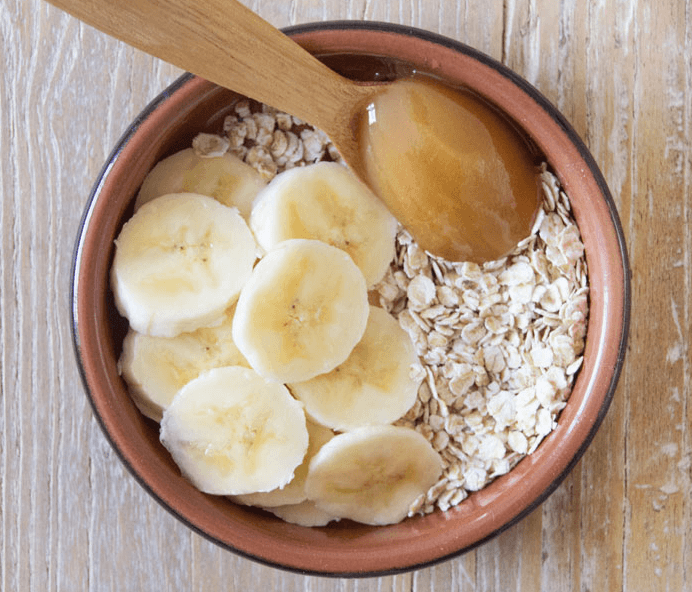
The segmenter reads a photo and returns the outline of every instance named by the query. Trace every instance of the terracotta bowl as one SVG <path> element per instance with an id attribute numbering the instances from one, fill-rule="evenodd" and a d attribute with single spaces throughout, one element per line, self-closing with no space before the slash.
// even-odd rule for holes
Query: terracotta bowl
<path id="1" fill-rule="evenodd" d="M 370 527 L 345 521 L 322 528 L 306 528 L 286 523 L 261 511 L 238 506 L 225 499 L 202 494 L 187 482 L 160 443 L 157 425 L 142 416 L 131 401 L 116 366 L 126 325 L 114 309 L 108 281 L 114 241 L 124 220 L 131 214 L 133 199 L 145 175 L 159 159 L 190 145 L 193 135 L 202 130 L 218 130 L 233 94 L 187 74 L 162 93 L 131 125 L 107 161 L 95 185 L 84 214 L 74 256 L 72 309 L 74 344 L 86 390 L 106 437 L 132 474 L 151 495 L 189 527 L 223 547 L 264 564 L 302 573 L 341 576 L 372 576 L 415 569 L 454 557 L 490 539 L 529 513 L 553 491 L 585 451 L 608 409 L 623 362 L 630 306 L 629 272 L 625 245 L 615 206 L 595 161 L 563 116 L 526 81 L 485 55 L 452 40 L 408 27 L 366 22 L 327 22 L 290 28 L 286 32 L 315 55 L 332 56 L 331 64 L 346 75 L 355 76 L 378 55 L 394 59 L 477 91 L 511 117 L 538 146 L 568 192 L 583 237 L 590 276 L 590 311 L 584 364 L 557 427 L 535 451 L 510 472 L 447 513 L 437 512 L 387 527 Z M 346 58 L 338 54 L 357 54 Z"/>

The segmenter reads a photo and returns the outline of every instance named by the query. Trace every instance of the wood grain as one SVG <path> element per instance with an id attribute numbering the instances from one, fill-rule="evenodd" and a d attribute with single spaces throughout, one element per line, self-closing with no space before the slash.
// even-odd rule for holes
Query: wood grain
<path id="1" fill-rule="evenodd" d="M 560 0 L 508 0 L 483 3 L 466 0 L 295 0 L 289 3 L 260 0 L 245 3 L 276 26 L 329 19 L 384 20 L 424 28 L 463 41 L 506 63 L 538 87 L 562 111 L 585 140 L 605 174 L 621 216 L 631 257 L 633 297 L 630 341 L 622 377 L 608 415 L 587 453 L 555 493 L 527 518 L 483 546 L 459 558 L 414 573 L 359 580 L 319 578 L 282 572 L 235 556 L 193 533 L 155 503 L 125 470 L 100 431 L 83 392 L 71 345 L 68 288 L 74 237 L 92 183 L 113 145 L 131 120 L 180 71 L 106 37 L 39 0 L 0 0 L 0 252 L 0 589 L 5 591 L 240 590 L 397 592 L 458 591 L 692 591 L 692 415 L 690 334 L 692 321 L 691 131 L 692 127 L 692 6 L 689 0 Z"/>

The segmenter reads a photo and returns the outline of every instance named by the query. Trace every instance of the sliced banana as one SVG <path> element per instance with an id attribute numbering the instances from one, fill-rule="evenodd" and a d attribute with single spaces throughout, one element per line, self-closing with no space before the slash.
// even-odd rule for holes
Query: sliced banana
<path id="1" fill-rule="evenodd" d="M 221 495 L 236 495 L 259 491 L 270 491 L 290 482 L 296 469 L 302 461 L 308 448 L 308 434 L 302 405 L 294 399 L 283 385 L 266 381 L 250 369 L 234 366 L 209 370 L 190 382 L 180 390 L 164 413 L 161 423 L 160 439 L 186 477 L 202 492 Z"/>
<path id="2" fill-rule="evenodd" d="M 309 463 L 311 459 L 321 448 L 327 442 L 335 435 L 330 429 L 307 420 L 307 427 L 309 438 L 308 450 L 301 464 L 295 471 L 294 478 L 285 487 L 267 492 L 253 493 L 233 497 L 234 501 L 247 505 L 269 508 L 280 506 L 299 504 L 307 499 L 304 488 L 305 480 L 307 476 Z"/>
<path id="3" fill-rule="evenodd" d="M 307 527 L 317 527 L 324 526 L 333 521 L 339 521 L 339 518 L 320 509 L 312 502 L 307 500 L 300 503 L 291 505 L 287 505 L 265 508 L 269 511 L 285 521 L 294 524 Z"/>
<path id="4" fill-rule="evenodd" d="M 415 402 L 420 381 L 411 378 L 411 368 L 419 362 L 413 345 L 408 335 L 391 315 L 381 308 L 371 306 L 365 333 L 345 362 L 330 372 L 315 377 L 310 380 L 288 385 L 293 395 L 305 404 L 306 413 L 316 421 L 335 430 L 344 431 L 367 425 L 392 423 L 405 414 Z"/>
<path id="5" fill-rule="evenodd" d="M 256 243 L 246 223 L 236 210 L 223 205 L 208 196 L 189 193 L 164 195 L 142 206 L 123 227 L 116 241 L 116 251 L 111 272 L 111 283 L 117 307 L 136 332 L 157 336 L 170 337 L 220 322 L 226 309 L 234 303 L 242 287 L 250 276 L 256 256 Z"/>
<path id="6" fill-rule="evenodd" d="M 174 154 L 160 161 L 145 177 L 135 203 L 135 210 L 155 198 L 169 193 L 196 193 L 212 197 L 224 205 L 237 208 L 245 220 L 249 219 L 253 202 L 259 191 L 265 186 L 266 182 L 257 171 L 237 157 L 229 153 L 220 156 L 208 157 L 198 155 L 191 147 Z"/>
<path id="7" fill-rule="evenodd" d="M 368 299 L 364 277 L 349 255 L 342 250 L 317 240 L 293 239 L 282 242 L 259 261 L 240 294 L 233 323 L 233 337 L 237 346 L 253 368 L 264 377 L 284 383 L 302 381 L 331 370 L 343 362 L 364 333 L 369 311 Z"/>
<path id="8" fill-rule="evenodd" d="M 161 421 L 163 410 L 169 406 L 175 395 L 183 386 L 203 372 L 216 367 L 229 366 L 250 366 L 233 342 L 231 330 L 233 313 L 235 308 L 231 307 L 226 313 L 222 321 L 218 326 L 201 328 L 191 333 L 184 333 L 172 338 L 147 336 L 130 329 L 123 342 L 123 350 L 118 363 L 119 371 L 127 383 L 129 392 L 137 406 L 143 414 L 157 422 Z"/>
<path id="9" fill-rule="evenodd" d="M 250 217 L 250 225 L 261 247 L 268 251 L 281 241 L 294 238 L 307 238 L 320 240 L 347 251 L 364 274 L 368 287 L 373 286 L 382 278 L 393 258 L 397 222 L 378 198 L 345 166 L 332 162 L 322 162 L 312 165 L 290 169 L 278 175 L 259 193 Z"/>
<path id="10" fill-rule="evenodd" d="M 322 447 L 311 461 L 305 487 L 307 495 L 321 510 L 337 516 L 372 525 L 395 524 L 405 518 L 413 501 L 436 483 L 442 471 L 442 459 L 423 435 L 409 428 L 392 426 L 368 426 L 337 435 Z"/>

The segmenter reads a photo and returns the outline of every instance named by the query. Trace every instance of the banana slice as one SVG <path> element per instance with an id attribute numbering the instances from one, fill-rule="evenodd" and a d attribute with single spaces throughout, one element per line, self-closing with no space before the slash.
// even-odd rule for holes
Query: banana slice
<path id="1" fill-rule="evenodd" d="M 410 506 L 417 497 L 427 491 L 439 478 L 443 466 L 441 457 L 421 434 L 409 428 L 390 426 L 368 426 L 338 435 L 324 445 L 311 461 L 305 486 L 307 495 L 321 510 L 337 516 L 372 525 L 380 525 L 397 523 L 406 517 Z"/>
<path id="2" fill-rule="evenodd" d="M 331 370 L 343 362 L 363 335 L 369 311 L 368 299 L 364 277 L 347 253 L 320 241 L 304 239 L 292 239 L 281 243 L 260 260 L 240 294 L 233 323 L 233 337 L 237 346 L 253 368 L 264 377 L 284 383 L 302 381 Z"/>
<path id="3" fill-rule="evenodd" d="M 234 501 L 247 505 L 257 506 L 267 508 L 298 504 L 307 499 L 304 488 L 305 480 L 307 476 L 309 463 L 311 459 L 321 448 L 327 442 L 335 435 L 332 431 L 311 421 L 307 421 L 307 427 L 309 438 L 308 450 L 302 463 L 295 471 L 294 478 L 285 487 L 267 492 L 245 494 L 233 497 Z"/>
<path id="4" fill-rule="evenodd" d="M 123 227 L 116 241 L 116 251 L 111 272 L 111 282 L 117 308 L 136 332 L 155 336 L 170 337 L 220 322 L 226 309 L 233 304 L 244 284 L 250 276 L 255 259 L 257 247 L 251 232 L 238 212 L 206 196 L 188 193 L 162 196 L 142 206 Z"/>
<path id="5" fill-rule="evenodd" d="M 245 219 L 249 219 L 253 202 L 259 191 L 265 186 L 266 182 L 257 171 L 237 157 L 229 153 L 215 157 L 204 157 L 197 154 L 191 147 L 161 160 L 145 177 L 135 203 L 135 210 L 155 198 L 169 193 L 196 193 L 212 197 L 221 203 L 230 207 L 236 207 Z"/>
<path id="6" fill-rule="evenodd" d="M 147 336 L 130 329 L 123 342 L 123 350 L 118 363 L 119 371 L 127 383 L 130 394 L 140 411 L 146 416 L 157 422 L 161 421 L 163 410 L 169 406 L 175 395 L 183 386 L 203 372 L 216 367 L 231 366 L 250 366 L 233 342 L 231 330 L 233 313 L 236 308 L 232 307 L 226 312 L 222 323 L 217 326 L 201 328 L 191 333 L 184 333 L 172 338 Z"/>
<path id="7" fill-rule="evenodd" d="M 288 384 L 293 395 L 305 404 L 306 413 L 316 421 L 335 430 L 342 431 L 349 430 L 365 425 L 393 423 L 407 412 L 415 402 L 420 381 L 411 379 L 411 367 L 419 362 L 413 345 L 408 335 L 391 315 L 381 308 L 371 306 L 365 333 L 345 362 L 328 373 L 317 376 L 308 381 Z"/>
<path id="8" fill-rule="evenodd" d="M 378 198 L 345 166 L 332 162 L 321 162 L 313 165 L 293 168 L 278 175 L 259 193 L 250 217 L 250 225 L 261 247 L 268 251 L 281 241 L 294 238 L 307 238 L 320 240 L 347 251 L 364 274 L 368 287 L 373 286 L 383 277 L 394 256 L 394 250 L 397 222 Z"/>
<path id="9" fill-rule="evenodd" d="M 308 434 L 302 405 L 295 400 L 283 385 L 266 381 L 250 369 L 234 366 L 209 370 L 190 382 L 180 390 L 163 414 L 161 425 L 160 438 L 185 476 L 202 492 L 221 495 L 234 495 L 276 489 L 290 482 L 297 466 L 302 462 L 308 447 Z"/>
<path id="10" fill-rule="evenodd" d="M 278 517 L 287 522 L 307 527 L 317 527 L 324 526 L 333 521 L 338 521 L 341 519 L 320 509 L 312 501 L 305 501 L 298 504 L 264 508 L 274 514 Z"/>

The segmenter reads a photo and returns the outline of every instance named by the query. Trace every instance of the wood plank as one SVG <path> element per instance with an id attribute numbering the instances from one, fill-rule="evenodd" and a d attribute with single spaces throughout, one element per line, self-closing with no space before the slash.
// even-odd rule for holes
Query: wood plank
<path id="1" fill-rule="evenodd" d="M 630 114 L 632 97 L 628 90 L 634 78 L 634 64 L 631 50 L 635 33 L 625 5 L 622 13 L 590 5 L 582 17 L 581 36 L 584 40 L 582 65 L 579 69 L 581 85 L 574 92 L 583 98 L 573 102 L 579 106 L 575 114 L 576 125 L 601 167 L 614 195 L 622 216 L 627 216 L 627 210 L 622 206 L 632 201 L 632 162 L 629 156 L 632 148 L 631 140 L 634 123 Z M 627 418 L 626 397 L 621 384 L 615 396 L 607 417 L 600 431 L 586 455 L 582 467 L 582 507 L 581 512 L 582 552 L 582 584 L 591 589 L 620 589 L 623 585 L 623 544 L 625 521 L 624 481 L 626 453 L 624 442 Z M 614 55 L 608 63 L 603 61 L 603 55 Z M 617 95 L 613 96 L 614 79 L 619 90 Z M 620 29 L 616 31 L 616 22 Z"/>
<path id="2" fill-rule="evenodd" d="M 680 530 L 690 501 L 689 473 L 680 470 L 679 463 L 689 451 L 689 423 L 681 421 L 689 401 L 690 351 L 690 273 L 689 114 L 690 84 L 688 60 L 678 49 L 689 39 L 689 14 L 681 4 L 673 1 L 639 7 L 634 16 L 638 37 L 636 49 L 648 55 L 637 64 L 632 115 L 638 124 L 633 137 L 635 147 L 646 147 L 636 162 L 629 231 L 634 283 L 634 311 L 629 366 L 625 387 L 630 395 L 627 400 L 626 467 L 625 483 L 628 508 L 625 526 L 624 584 L 646 590 L 681 590 L 690 577 L 681 568 L 689 559 L 690 542 Z M 684 221 L 677 232 L 669 232 L 676 221 Z M 660 51 L 649 51 L 655 44 Z"/>

